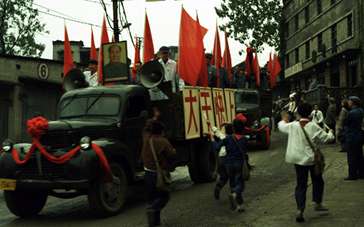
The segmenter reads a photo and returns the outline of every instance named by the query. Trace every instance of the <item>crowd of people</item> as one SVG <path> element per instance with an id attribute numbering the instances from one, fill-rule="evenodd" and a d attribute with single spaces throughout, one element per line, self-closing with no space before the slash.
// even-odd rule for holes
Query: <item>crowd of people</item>
<path id="1" fill-rule="evenodd" d="M 288 135 L 288 140 L 285 158 L 287 163 L 294 165 L 296 174 L 295 198 L 297 206 L 296 222 L 305 222 L 304 213 L 306 206 L 306 197 L 308 176 L 311 176 L 314 206 L 315 211 L 320 212 L 329 210 L 323 204 L 324 188 L 325 182 L 322 172 L 316 172 L 316 154 L 318 147 L 322 144 L 338 141 L 341 145 L 341 149 L 347 153 L 348 169 L 348 176 L 344 180 L 351 180 L 364 179 L 364 163 L 362 146 L 364 145 L 364 132 L 362 126 L 364 112 L 361 107 L 361 100 L 354 95 L 342 101 L 342 107 L 337 119 L 335 107 L 333 107 L 335 99 L 329 98 L 328 110 L 325 115 L 316 103 L 314 106 L 304 101 L 297 104 L 287 103 L 287 111 L 281 111 L 281 118 L 278 124 L 278 130 Z M 247 120 L 244 115 L 238 114 L 232 123 L 223 125 L 222 130 L 212 126 L 210 137 L 213 144 L 213 150 L 218 158 L 218 178 L 213 193 L 215 199 L 219 201 L 222 188 L 228 183 L 230 187 L 229 193 L 230 207 L 233 211 L 244 212 L 243 200 L 245 184 L 243 164 L 248 162 L 249 158 L 247 154 L 248 149 L 245 134 L 247 130 L 246 124 Z M 153 140 L 156 153 L 163 169 L 168 171 L 168 159 L 177 152 L 163 135 L 163 124 L 158 120 L 159 112 L 155 110 L 155 116 L 146 125 L 144 136 L 143 160 L 146 173 L 146 185 L 148 189 L 148 208 L 147 213 L 149 226 L 155 226 L 160 224 L 160 212 L 169 200 L 169 192 L 157 190 L 157 171 L 149 141 Z"/>

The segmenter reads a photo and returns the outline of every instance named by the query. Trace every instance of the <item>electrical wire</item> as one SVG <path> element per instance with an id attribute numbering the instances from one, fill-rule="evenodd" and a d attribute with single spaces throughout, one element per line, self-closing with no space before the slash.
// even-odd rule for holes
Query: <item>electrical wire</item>
<path id="1" fill-rule="evenodd" d="M 100 2 L 95 0 L 83 0 L 83 1 L 91 3 L 100 4 Z M 109 6 L 112 4 L 106 3 L 104 4 Z"/>
<path id="2" fill-rule="evenodd" d="M 90 25 L 92 26 L 101 28 L 101 26 L 99 25 L 94 24 L 79 20 L 66 17 L 54 14 L 48 12 L 42 11 L 38 9 L 38 12 L 41 13 L 49 15 L 55 17 L 68 21 L 70 21 L 75 22 L 81 24 Z M 107 29 L 110 31 L 111 31 L 111 29 Z"/>
<path id="3" fill-rule="evenodd" d="M 63 13 L 59 11 L 55 10 L 49 8 L 38 4 L 33 2 L 33 6 L 34 5 L 41 8 L 45 9 L 47 11 L 55 13 L 65 17 L 70 18 L 68 19 L 79 20 L 69 15 Z"/>
<path id="4" fill-rule="evenodd" d="M 125 22 L 125 24 L 129 27 L 127 27 L 130 38 L 131 41 L 135 49 L 135 44 L 134 39 L 131 32 L 129 23 L 127 18 L 126 11 L 124 6 L 123 1 L 120 1 L 120 4 L 123 11 Z M 120 7 L 119 8 L 120 10 Z"/>
<path id="5" fill-rule="evenodd" d="M 103 7 L 106 17 L 108 24 L 110 28 L 114 29 L 112 23 L 110 21 L 111 19 L 109 15 L 108 14 L 106 5 L 104 1 L 105 0 L 99 0 L 102 7 Z"/>

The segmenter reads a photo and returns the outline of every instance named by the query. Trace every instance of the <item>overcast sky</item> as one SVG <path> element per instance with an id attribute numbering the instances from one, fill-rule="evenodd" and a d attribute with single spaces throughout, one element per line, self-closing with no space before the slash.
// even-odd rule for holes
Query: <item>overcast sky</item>
<path id="1" fill-rule="evenodd" d="M 215 32 L 216 21 L 221 24 L 222 20 L 218 18 L 213 7 L 219 6 L 221 0 L 168 0 L 157 2 L 145 2 L 145 0 L 124 0 L 128 20 L 132 24 L 131 29 L 132 35 L 143 36 L 144 26 L 144 12 L 147 11 L 153 37 L 155 52 L 162 46 L 178 45 L 179 29 L 181 9 L 182 5 L 194 19 L 197 11 L 199 16 L 200 23 L 209 30 L 204 39 L 205 48 L 207 52 L 212 52 Z M 63 17 L 71 17 L 80 21 L 97 25 L 101 25 L 104 12 L 98 0 L 34 0 L 35 5 L 39 10 L 53 14 L 58 14 L 42 7 L 61 12 Z M 51 16 L 40 12 L 41 21 L 45 23 L 49 34 L 39 35 L 38 40 L 47 45 L 42 57 L 47 58 L 52 58 L 52 40 L 63 40 L 64 34 L 63 25 L 66 23 L 70 40 L 82 40 L 87 48 L 90 46 L 90 25 L 78 23 Z M 245 59 L 245 54 L 239 56 L 239 50 L 246 49 L 243 45 L 229 37 L 229 42 L 233 65 L 237 64 Z M 134 50 L 126 29 L 121 33 L 121 40 L 128 40 L 128 55 L 130 59 L 134 59 Z M 260 65 L 264 65 L 272 48 L 267 47 L 265 51 L 259 55 Z M 96 46 L 99 47 L 100 37 L 100 27 L 93 27 Z M 220 31 L 220 38 L 222 50 L 222 55 L 224 50 L 224 34 Z M 108 5 L 108 13 L 112 17 L 111 4 L 111 0 L 104 0 Z M 110 40 L 112 34 L 109 30 Z"/>

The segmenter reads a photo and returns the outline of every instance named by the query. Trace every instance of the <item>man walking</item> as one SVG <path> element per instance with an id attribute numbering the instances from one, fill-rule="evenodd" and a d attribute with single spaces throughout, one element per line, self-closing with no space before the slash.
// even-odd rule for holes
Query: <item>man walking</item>
<path id="1" fill-rule="evenodd" d="M 347 118 L 344 123 L 344 137 L 343 141 L 345 150 L 347 152 L 348 170 L 348 177 L 344 180 L 356 180 L 359 178 L 364 178 L 364 163 L 363 152 L 362 148 L 364 139 L 363 132 L 361 128 L 363 119 L 364 112 L 362 108 L 360 107 L 361 101 L 358 97 L 352 95 L 349 99 L 348 104 L 350 111 L 348 114 Z"/>
<path id="2" fill-rule="evenodd" d="M 288 134 L 288 144 L 285 158 L 286 162 L 294 164 L 296 173 L 297 184 L 295 190 L 295 196 L 297 208 L 296 222 L 304 222 L 304 218 L 303 214 L 305 209 L 308 174 L 310 172 L 312 182 L 313 200 L 315 203 L 315 211 L 327 211 L 327 208 L 322 206 L 324 187 L 324 181 L 322 175 L 315 173 L 314 152 L 310 146 L 309 142 L 305 135 L 307 133 L 308 138 L 312 140 L 312 143 L 326 143 L 335 139 L 332 130 L 327 133 L 316 124 L 310 121 L 309 118 L 312 108 L 310 104 L 306 103 L 303 103 L 298 106 L 297 110 L 299 121 L 296 121 L 289 123 L 289 118 L 288 114 L 282 114 L 282 121 L 280 121 L 278 127 L 281 132 Z"/>

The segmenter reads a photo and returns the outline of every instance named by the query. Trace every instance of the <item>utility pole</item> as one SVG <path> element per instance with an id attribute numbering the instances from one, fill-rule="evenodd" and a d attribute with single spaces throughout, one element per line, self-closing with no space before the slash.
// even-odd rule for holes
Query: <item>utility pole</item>
<path id="1" fill-rule="evenodd" d="M 112 0 L 113 4 L 113 30 L 114 34 L 115 42 L 119 42 L 119 38 L 120 32 L 118 24 L 118 0 Z"/>

